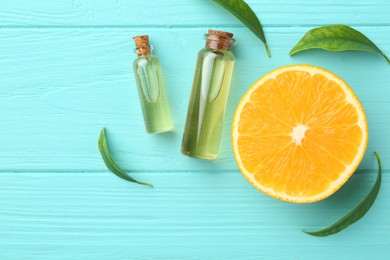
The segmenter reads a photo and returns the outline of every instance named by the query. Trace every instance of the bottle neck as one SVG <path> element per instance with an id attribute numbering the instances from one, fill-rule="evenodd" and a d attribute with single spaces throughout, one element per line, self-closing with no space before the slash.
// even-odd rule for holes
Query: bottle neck
<path id="1" fill-rule="evenodd" d="M 143 56 L 147 56 L 152 54 L 152 50 L 151 46 L 147 45 L 143 45 L 141 46 L 137 46 L 137 48 L 135 48 L 135 53 L 139 56 L 137 57 Z"/>

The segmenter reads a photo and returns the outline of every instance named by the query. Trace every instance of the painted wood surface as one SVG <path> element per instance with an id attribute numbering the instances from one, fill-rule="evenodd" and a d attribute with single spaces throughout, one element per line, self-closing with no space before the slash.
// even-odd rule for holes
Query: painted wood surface
<path id="1" fill-rule="evenodd" d="M 244 28 L 225 27 L 221 29 L 235 32 L 237 39 L 235 50 L 237 60 L 225 123 L 220 159 L 214 162 L 194 160 L 180 155 L 180 145 L 190 93 L 197 51 L 204 46 L 203 35 L 207 28 L 163 29 L 148 28 L 138 29 L 129 28 L 77 29 L 40 28 L 22 29 L 9 28 L 1 30 L 0 46 L 7 50 L 0 61 L 3 85 L 0 91 L 0 102 L 6 112 L 2 114 L 3 133 L 0 138 L 5 148 L 0 150 L 0 156 L 3 160 L 2 168 L 8 170 L 106 170 L 96 146 L 101 127 L 107 127 L 107 133 L 115 158 L 127 169 L 152 171 L 157 170 L 183 171 L 204 170 L 230 170 L 237 169 L 231 150 L 230 131 L 233 114 L 238 101 L 250 85 L 263 74 L 279 66 L 295 63 L 308 63 L 324 67 L 338 74 L 352 86 L 362 103 L 368 116 L 370 135 L 368 152 L 379 151 L 384 161 L 390 161 L 390 139 L 383 134 L 390 132 L 390 108 L 389 104 L 390 88 L 389 67 L 382 57 L 366 53 L 329 53 L 321 51 L 312 51 L 290 58 L 288 52 L 308 28 L 266 28 L 273 57 L 268 59 L 260 41 Z M 134 56 L 131 36 L 146 33 L 151 35 L 156 55 L 160 57 L 171 102 L 176 131 L 172 134 L 152 136 L 145 133 L 132 67 Z M 381 48 L 390 53 L 390 27 L 356 27 L 375 41 Z M 365 160 L 360 168 L 367 169 L 375 168 L 375 161 Z M 160 38 L 161 30 L 165 35 Z M 384 169 L 389 166 L 384 162 Z"/>
<path id="2" fill-rule="evenodd" d="M 390 201 L 388 172 L 384 178 L 380 195 L 370 211 L 362 220 L 343 232 L 330 237 L 322 238 L 307 236 L 301 229 L 315 229 L 329 224 L 337 219 L 361 199 L 373 183 L 376 174 L 365 173 L 357 174 L 335 195 L 323 202 L 306 205 L 299 205 L 278 201 L 263 195 L 246 182 L 238 172 L 202 172 L 188 173 L 176 172 L 150 173 L 144 178 L 155 185 L 155 189 L 127 183 L 106 173 L 18 173 L 2 173 L 0 195 L 0 259 L 16 259 L 15 256 L 26 256 L 20 259 L 228 259 L 384 259 L 388 258 L 390 210 L 387 206 Z M 133 173 L 141 177 L 144 173 Z"/>
<path id="3" fill-rule="evenodd" d="M 52 1 L 46 0 L 42 1 L 20 0 L 2 0 L 2 7 L 0 11 L 0 24 L 8 26 L 75 26 L 98 27 L 102 26 L 135 27 L 188 27 L 232 25 L 241 27 L 240 23 L 215 5 L 210 4 L 208 0 L 192 0 L 188 1 L 174 0 L 164 2 L 157 0 L 148 1 L 122 0 L 60 0 Z M 345 23 L 351 25 L 390 25 L 389 16 L 390 2 L 386 0 L 357 0 L 352 2 L 348 0 L 326 0 L 309 3 L 305 0 L 267 0 L 261 1 L 253 0 L 246 1 L 260 18 L 263 24 L 267 26 L 282 26 L 286 27 L 297 26 L 305 26 L 317 24 L 321 25 L 331 23 Z"/>
<path id="4" fill-rule="evenodd" d="M 0 128 L 0 259 L 351 259 L 388 259 L 390 255 L 389 167 L 390 155 L 390 88 L 389 65 L 379 56 L 365 53 L 312 51 L 289 58 L 288 52 L 307 30 L 317 26 L 333 23 L 345 23 L 363 32 L 386 53 L 390 55 L 390 2 L 362 0 L 353 2 L 328 0 L 310 4 L 302 0 L 247 1 L 261 18 L 273 57 L 267 58 L 261 42 L 233 18 L 208 1 L 198 0 L 161 2 L 68 0 L 48 1 L 2 0 L 0 11 Z M 358 171 L 341 190 L 325 201 L 308 205 L 294 205 L 269 198 L 251 187 L 236 169 L 230 146 L 230 131 L 233 112 L 241 96 L 254 81 L 268 71 L 280 66 L 295 63 L 308 63 L 326 68 L 341 76 L 355 91 L 367 113 L 370 133 L 368 151 Z M 238 42 L 234 49 L 237 60 L 224 128 L 220 158 L 214 162 L 199 161 L 181 156 L 179 151 L 197 51 L 204 46 L 203 35 L 210 27 L 234 32 Z M 156 53 L 162 63 L 175 121 L 175 133 L 153 136 L 145 133 L 132 70 L 133 48 L 131 36 L 149 33 Z M 315 238 L 301 233 L 302 228 L 320 228 L 332 222 L 349 210 L 371 187 L 377 169 L 373 153 L 376 149 L 381 154 L 384 170 L 383 185 L 377 200 L 367 216 L 347 230 L 329 238 Z M 98 135 L 102 126 L 107 128 L 108 141 L 118 162 L 137 178 L 157 185 L 154 190 L 124 182 L 107 171 L 96 148 Z"/>

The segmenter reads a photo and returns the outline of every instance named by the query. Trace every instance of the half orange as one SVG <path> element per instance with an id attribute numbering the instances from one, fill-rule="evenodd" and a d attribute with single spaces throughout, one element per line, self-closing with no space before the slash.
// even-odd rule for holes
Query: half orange
<path id="1" fill-rule="evenodd" d="M 367 146 L 368 136 L 367 120 L 361 104 L 351 88 L 340 78 L 327 70 L 309 65 L 293 65 L 279 68 L 267 74 L 254 83 L 242 98 L 236 110 L 233 122 L 232 135 L 233 152 L 240 171 L 253 186 L 274 198 L 297 203 L 306 203 L 318 201 L 328 197 L 340 188 L 354 172 L 362 160 Z"/>

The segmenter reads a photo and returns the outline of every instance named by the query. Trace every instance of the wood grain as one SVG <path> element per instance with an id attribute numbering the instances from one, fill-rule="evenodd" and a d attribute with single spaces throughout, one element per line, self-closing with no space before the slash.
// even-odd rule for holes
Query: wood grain
<path id="1" fill-rule="evenodd" d="M 378 150 L 384 161 L 390 161 L 390 142 L 385 133 L 390 132 L 390 90 L 387 63 L 379 56 L 363 53 L 332 53 L 321 51 L 312 51 L 289 58 L 288 53 L 293 44 L 304 34 L 306 28 L 269 28 L 267 32 L 273 57 L 269 60 L 259 40 L 245 29 L 228 27 L 224 30 L 236 32 L 237 43 L 234 51 L 237 58 L 224 128 L 220 159 L 214 162 L 199 161 L 180 155 L 180 146 L 190 92 L 197 51 L 204 46 L 203 35 L 207 28 L 181 29 L 66 29 L 35 28 L 27 29 L 1 29 L 0 45 L 5 51 L 0 58 L 1 73 L 0 104 L 4 111 L 1 115 L 2 132 L 0 142 L 4 148 L 0 149 L 1 167 L 5 170 L 106 170 L 97 148 L 97 140 L 101 127 L 107 127 L 107 137 L 114 156 L 124 168 L 138 171 L 237 170 L 231 151 L 230 138 L 231 121 L 236 105 L 243 94 L 255 80 L 265 73 L 279 66 L 295 63 L 308 63 L 326 68 L 336 73 L 350 84 L 363 104 L 368 117 L 370 134 L 368 152 L 370 158 L 363 161 L 360 169 L 375 169 L 375 161 L 371 157 L 374 150 Z M 135 58 L 131 37 L 145 32 L 150 34 L 155 53 L 161 59 L 172 108 L 176 131 L 170 134 L 153 136 L 145 133 L 131 62 Z M 390 52 L 390 27 L 372 27 L 371 29 L 356 27 L 371 38 L 385 52 Z M 177 46 L 173 50 L 165 46 Z M 384 162 L 384 169 L 389 169 L 388 165 Z"/>
<path id="2" fill-rule="evenodd" d="M 112 0 L 108 1 L 76 0 L 37 1 L 23 0 L 3 0 L 0 12 L 0 25 L 7 26 L 52 26 L 56 27 L 71 26 L 119 26 L 142 27 L 146 26 L 165 27 L 173 26 L 178 27 L 216 26 L 241 26 L 237 20 L 207 0 L 194 0 L 188 1 L 172 0 L 168 2 L 154 1 L 144 1 Z M 259 17 L 265 26 L 303 26 L 322 25 L 332 23 L 344 23 L 350 25 L 390 25 L 389 15 L 390 9 L 390 2 L 386 0 L 357 0 L 352 2 L 348 0 L 328 0 L 316 1 L 296 0 L 292 1 L 284 0 L 247 0 L 247 2 Z"/>
<path id="3" fill-rule="evenodd" d="M 262 43 L 234 18 L 207 0 L 136 1 L 118 0 L 104 1 L 82 0 L 1 0 L 0 16 L 0 259 L 189 259 L 257 259 L 389 259 L 390 197 L 389 189 L 390 131 L 390 88 L 389 67 L 381 57 L 366 53 L 310 51 L 290 58 L 288 52 L 307 30 L 320 25 L 335 23 L 345 23 L 361 31 L 376 43 L 386 54 L 390 54 L 390 2 L 386 0 L 327 0 L 312 2 L 301 0 L 246 0 L 262 21 L 273 58 L 267 59 Z M 232 156 L 229 134 L 234 109 L 247 88 L 260 76 L 276 67 L 294 63 L 308 63 L 326 68 L 342 77 L 355 91 L 367 113 L 370 133 L 368 151 L 360 169 L 342 189 L 329 199 L 315 204 L 295 205 L 271 199 L 253 188 L 238 172 Z M 179 151 L 197 51 L 204 46 L 203 35 L 209 27 L 234 32 L 238 44 L 233 48 L 237 60 L 224 128 L 220 158 L 213 163 L 183 157 Z M 132 70 L 133 50 L 132 35 L 149 34 L 156 54 L 162 63 L 174 118 L 176 131 L 170 134 L 153 136 L 145 133 Z M 364 218 L 343 232 L 324 239 L 305 235 L 300 229 L 317 229 L 332 223 L 356 204 L 371 187 L 376 174 L 375 150 L 381 154 L 384 170 L 382 187 L 376 202 Z M 135 177 L 154 184 L 154 189 L 125 182 L 108 172 L 98 152 L 97 141 L 102 126 L 107 128 L 108 141 L 115 159 Z"/>
<path id="4" fill-rule="evenodd" d="M 356 174 L 342 189 L 329 199 L 311 205 L 297 205 L 275 200 L 254 189 L 238 172 L 224 173 L 207 172 L 199 173 L 177 172 L 166 173 L 134 174 L 156 185 L 153 189 L 125 182 L 110 173 L 34 173 L 16 174 L 11 172 L 0 174 L 0 258 L 5 259 L 14 259 L 22 255 L 29 259 L 194 259 L 273 259 L 310 258 L 318 256 L 319 251 L 324 259 L 340 259 L 344 257 L 367 260 L 374 250 L 378 260 L 388 252 L 388 242 L 386 231 L 390 224 L 390 211 L 387 206 L 390 202 L 388 173 L 384 174 L 382 189 L 375 204 L 363 219 L 340 233 L 326 239 L 309 236 L 300 231 L 304 228 L 314 229 L 328 225 L 346 212 L 368 191 L 375 179 L 375 173 Z"/>

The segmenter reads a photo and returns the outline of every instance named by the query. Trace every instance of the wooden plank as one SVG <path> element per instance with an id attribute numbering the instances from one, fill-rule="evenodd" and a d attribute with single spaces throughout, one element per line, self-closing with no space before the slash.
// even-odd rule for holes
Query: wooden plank
<path id="1" fill-rule="evenodd" d="M 239 22 L 209 1 L 193 1 L 172 0 L 168 2 L 154 1 L 140 1 L 136 2 L 124 0 L 108 1 L 76 0 L 59 0 L 55 1 L 45 0 L 38 1 L 22 0 L 3 0 L 0 12 L 0 25 L 5 26 L 136 26 L 179 26 L 179 27 L 196 25 L 207 26 L 223 25 L 228 26 L 241 26 Z M 277 26 L 284 25 L 288 26 L 313 25 L 323 25 L 332 22 L 353 25 L 375 25 L 384 24 L 389 25 L 390 2 L 386 0 L 369 1 L 365 0 L 350 1 L 346 0 L 324 0 L 320 2 L 313 2 L 302 0 L 291 1 L 281 0 L 267 0 L 263 1 L 247 0 L 248 3 L 266 26 Z"/>
<path id="2" fill-rule="evenodd" d="M 347 212 L 370 188 L 375 178 L 375 173 L 357 174 L 338 192 L 330 198 L 318 203 L 303 205 L 290 204 L 270 198 L 253 188 L 238 172 L 217 173 L 211 171 L 200 173 L 179 172 L 151 173 L 135 173 L 135 176 L 156 184 L 154 189 L 125 182 L 107 172 L 85 173 L 80 172 L 68 173 L 53 172 L 43 173 L 18 173 L 12 172 L 0 174 L 0 259 L 69 259 L 73 258 L 92 259 L 272 259 L 320 259 L 368 259 L 374 251 L 377 260 L 388 254 L 390 218 L 390 195 L 387 191 L 390 187 L 389 179 L 385 177 L 376 202 L 364 218 L 349 228 L 333 236 L 322 238 L 313 237 L 302 233 L 301 229 L 317 229 L 333 222 Z"/>
<path id="3" fill-rule="evenodd" d="M 202 49 L 204 28 L 182 29 L 115 29 L 111 28 L 97 29 L 30 29 L 1 29 L 0 48 L 6 50 L 0 57 L 1 74 L 0 103 L 3 111 L 0 115 L 1 129 L 0 142 L 3 147 L 0 151 L 1 169 L 6 170 L 106 170 L 97 148 L 97 140 L 101 127 L 107 127 L 109 143 L 114 156 L 124 168 L 139 171 L 156 171 L 235 170 L 236 166 L 231 152 L 230 137 L 231 122 L 236 105 L 247 88 L 261 75 L 279 66 L 295 63 L 308 63 L 326 68 L 338 74 L 352 86 L 366 110 L 369 122 L 370 136 L 367 159 L 363 162 L 361 169 L 375 169 L 372 152 L 377 149 L 385 162 L 390 160 L 388 133 L 390 129 L 390 81 L 387 64 L 380 56 L 364 53 L 332 53 L 321 51 L 313 51 L 292 57 L 288 57 L 289 50 L 305 32 L 306 28 L 268 28 L 272 57 L 268 59 L 260 42 L 243 28 L 222 28 L 236 33 L 237 43 L 234 50 L 237 60 L 222 141 L 220 159 L 214 162 L 195 160 L 182 156 L 179 151 L 190 92 L 197 50 Z M 169 134 L 153 136 L 145 134 L 132 68 L 133 55 L 131 36 L 148 32 L 152 39 L 156 55 L 160 57 L 165 73 L 166 82 L 171 102 L 176 131 Z M 365 33 L 385 52 L 390 53 L 390 27 L 358 27 Z"/>

